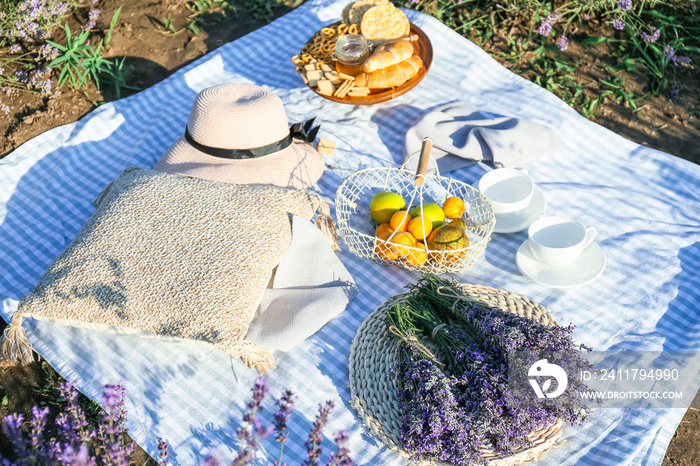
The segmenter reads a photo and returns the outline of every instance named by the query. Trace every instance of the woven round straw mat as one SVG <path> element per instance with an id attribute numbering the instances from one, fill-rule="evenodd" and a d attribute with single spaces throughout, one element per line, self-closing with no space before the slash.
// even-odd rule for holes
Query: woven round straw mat
<path id="1" fill-rule="evenodd" d="M 383 303 L 369 315 L 360 327 L 351 347 L 349 363 L 349 371 L 351 394 L 351 403 L 370 432 L 378 437 L 393 451 L 408 456 L 401 448 L 399 419 L 400 415 L 396 396 L 397 386 L 395 378 L 390 376 L 390 369 L 396 365 L 398 355 L 394 342 L 394 338 L 389 332 L 385 321 L 386 311 L 399 302 L 405 299 L 410 291 L 391 298 Z M 546 325 L 557 325 L 551 315 L 540 305 L 525 297 L 490 287 L 475 285 L 461 285 L 466 295 L 490 306 L 536 320 Z M 508 466 L 536 459 L 560 443 L 562 420 L 551 425 L 546 426 L 530 434 L 529 438 L 533 443 L 531 447 L 522 449 L 507 457 L 502 457 L 494 450 L 482 449 L 482 454 L 493 466 Z M 439 357 L 439 350 L 428 339 L 419 341 Z"/>

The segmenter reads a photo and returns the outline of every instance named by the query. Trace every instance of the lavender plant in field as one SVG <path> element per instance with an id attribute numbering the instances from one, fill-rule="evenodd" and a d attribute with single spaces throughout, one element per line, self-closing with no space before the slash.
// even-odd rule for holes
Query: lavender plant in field
<path id="1" fill-rule="evenodd" d="M 549 36 L 554 25 L 562 20 L 562 14 L 558 12 L 550 14 L 544 18 L 542 20 L 538 29 L 538 33 L 543 36 Z"/>
<path id="2" fill-rule="evenodd" d="M 619 30 L 624 30 L 626 26 L 625 22 L 624 22 L 621 20 L 617 19 L 613 19 L 611 22 L 612 25 L 614 29 Z"/>
<path id="3" fill-rule="evenodd" d="M 666 45 L 664 49 L 664 56 L 670 60 L 676 66 L 684 64 L 689 64 L 691 61 L 689 57 L 677 55 L 674 49 L 671 45 Z"/>
<path id="4" fill-rule="evenodd" d="M 61 464 L 75 466 L 95 466 L 103 464 L 127 466 L 137 446 L 133 441 L 126 441 L 126 411 L 124 405 L 125 391 L 121 385 L 105 385 L 102 390 L 102 405 L 104 409 L 96 427 L 90 424 L 79 402 L 79 393 L 71 382 L 65 381 L 59 385 L 60 398 L 66 405 L 64 411 L 58 414 L 55 419 L 57 435 L 49 439 L 47 433 L 47 420 L 49 408 L 33 408 L 29 432 L 23 431 L 24 416 L 20 414 L 11 414 L 5 417 L 2 428 L 9 441 L 18 460 L 14 463 L 0 455 L 0 464 L 33 465 L 46 465 Z M 263 403 L 269 392 L 268 382 L 262 377 L 255 381 L 251 400 L 246 406 L 242 426 L 237 432 L 241 445 L 237 456 L 229 466 L 244 466 L 250 464 L 261 447 L 261 441 L 274 432 L 276 440 L 281 443 L 279 460 L 273 463 L 277 466 L 282 464 L 282 449 L 288 436 L 287 427 L 294 404 L 294 394 L 287 389 L 278 401 L 273 424 L 266 424 L 262 417 Z M 333 403 L 329 401 L 319 407 L 319 413 L 311 429 L 306 447 L 308 452 L 307 459 L 304 464 L 320 464 L 321 454 L 322 431 L 333 408 Z M 326 466 L 354 466 L 347 447 L 348 436 L 346 432 L 340 431 L 335 435 L 336 450 L 329 455 Z M 158 465 L 165 466 L 170 464 L 170 446 L 167 441 L 158 438 Z M 217 466 L 222 464 L 214 454 L 205 458 L 202 464 Z"/>
<path id="5" fill-rule="evenodd" d="M 170 464 L 169 453 L 169 444 L 166 440 L 159 438 L 157 447 L 158 451 L 158 464 L 162 466 L 166 466 Z"/>
<path id="6" fill-rule="evenodd" d="M 275 431 L 275 440 L 280 443 L 280 448 L 279 457 L 274 466 L 280 466 L 282 462 L 284 446 L 288 438 L 288 432 L 287 425 L 292 413 L 292 411 L 294 404 L 294 395 L 292 391 L 286 390 L 281 397 L 276 403 L 278 410 L 273 414 Z"/>
<path id="7" fill-rule="evenodd" d="M 71 382 L 65 381 L 59 386 L 60 398 L 67 407 L 55 419 L 57 436 L 51 438 L 47 437 L 47 417 L 50 409 L 34 407 L 28 435 L 21 428 L 24 418 L 21 414 L 10 414 L 4 418 L 3 429 L 13 447 L 14 452 L 18 459 L 16 464 L 63 464 L 93 466 L 99 464 L 126 465 L 136 446 L 132 441 L 124 442 L 125 427 L 124 392 L 123 387 L 116 385 L 108 385 L 103 388 L 102 404 L 104 408 L 103 414 L 96 427 L 92 428 L 78 400 L 79 394 Z M 1 464 L 13 464 L 7 459 L 0 456 Z"/>
<path id="8" fill-rule="evenodd" d="M 655 43 L 659 39 L 661 31 L 657 28 L 649 25 L 650 34 L 645 31 L 639 31 L 639 35 L 643 41 L 650 43 Z"/>
<path id="9" fill-rule="evenodd" d="M 562 35 L 563 36 L 560 36 L 556 43 L 558 47 L 561 51 L 566 51 L 569 45 L 569 40 L 566 36 Z"/>
<path id="10" fill-rule="evenodd" d="M 322 452 L 321 444 L 323 439 L 322 435 L 322 431 L 328 421 L 328 415 L 332 412 L 334 405 L 332 401 L 328 401 L 319 407 L 319 413 L 316 418 L 309 433 L 308 439 L 305 443 L 307 451 L 306 459 L 303 464 L 305 466 L 314 466 L 318 465 Z"/>
<path id="11" fill-rule="evenodd" d="M 4 16 L 0 19 L 5 26 L 2 36 L 0 39 L 0 45 L 4 42 L 10 41 L 17 42 L 38 43 L 43 41 L 49 37 L 49 30 L 68 13 L 69 1 L 51 0 L 26 0 L 18 5 L 14 11 L 6 11 Z"/>
<path id="12" fill-rule="evenodd" d="M 633 6 L 632 4 L 632 0 L 621 0 L 617 2 L 617 4 L 621 11 L 624 11 L 631 10 Z"/>

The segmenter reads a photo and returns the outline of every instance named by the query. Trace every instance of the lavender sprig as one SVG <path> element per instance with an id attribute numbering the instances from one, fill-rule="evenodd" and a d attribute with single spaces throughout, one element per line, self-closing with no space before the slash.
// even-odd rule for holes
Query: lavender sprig
<path id="1" fill-rule="evenodd" d="M 295 396 L 292 391 L 286 389 L 281 398 L 276 403 L 278 409 L 274 414 L 275 440 L 281 443 L 280 444 L 279 459 L 275 462 L 275 466 L 278 466 L 282 464 L 284 445 L 288 438 L 287 425 L 293 409 Z"/>
<path id="2" fill-rule="evenodd" d="M 331 454 L 326 466 L 353 466 L 355 464 L 349 455 L 349 450 L 346 445 L 348 441 L 348 433 L 342 430 L 337 432 L 334 441 L 337 446 L 337 450 Z"/>
<path id="3" fill-rule="evenodd" d="M 328 418 L 334 407 L 334 403 L 331 401 L 326 401 L 325 404 L 319 405 L 319 412 L 315 419 L 309 434 L 308 439 L 305 443 L 307 451 L 306 459 L 303 464 L 305 466 L 316 466 L 321 457 L 322 449 L 321 445 L 323 438 L 322 431 L 328 421 Z"/>
<path id="4" fill-rule="evenodd" d="M 242 466 L 246 465 L 254 459 L 254 455 L 260 446 L 260 440 L 266 437 L 271 433 L 271 429 L 265 428 L 257 417 L 257 413 L 262 410 L 262 403 L 269 392 L 269 387 L 267 381 L 263 377 L 259 377 L 256 381 L 252 390 L 253 394 L 252 400 L 247 405 L 247 409 L 243 416 L 243 421 L 246 425 L 238 429 L 237 435 L 241 441 L 241 446 L 235 459 L 230 466 Z"/>

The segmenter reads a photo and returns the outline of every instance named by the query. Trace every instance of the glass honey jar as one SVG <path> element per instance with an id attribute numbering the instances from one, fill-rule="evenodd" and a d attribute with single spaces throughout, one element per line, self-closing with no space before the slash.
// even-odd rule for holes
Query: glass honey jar
<path id="1" fill-rule="evenodd" d="M 370 54 L 370 45 L 366 39 L 361 35 L 357 34 L 346 34 L 337 39 L 333 56 L 336 62 L 336 69 L 339 73 L 343 73 L 352 76 L 356 76 L 362 73 L 362 65 Z"/>

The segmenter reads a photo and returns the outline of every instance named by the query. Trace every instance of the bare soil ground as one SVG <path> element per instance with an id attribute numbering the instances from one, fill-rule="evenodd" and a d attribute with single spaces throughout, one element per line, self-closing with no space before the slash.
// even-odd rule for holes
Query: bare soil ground
<path id="1" fill-rule="evenodd" d="M 245 13 L 214 13 L 203 16 L 198 35 L 184 28 L 191 13 L 182 1 L 173 0 L 101 0 L 102 15 L 97 28 L 105 31 L 113 14 L 120 5 L 122 10 L 106 57 L 127 57 L 124 65 L 126 82 L 142 90 L 166 78 L 176 70 L 222 45 L 258 28 L 289 11 L 287 7 L 275 8 L 267 18 L 257 18 Z M 679 78 L 678 97 L 657 96 L 638 103 L 640 112 L 609 100 L 602 104 L 596 122 L 631 140 L 700 164 L 700 76 L 684 71 Z M 2 100 L 16 111 L 0 123 L 0 159 L 31 138 L 54 127 L 76 121 L 100 104 L 117 98 L 114 90 L 103 87 L 101 91 L 92 85 L 86 89 L 67 91 L 55 99 L 42 99 L 36 92 L 21 92 Z M 55 375 L 52 369 L 38 362 L 25 367 L 11 367 L 0 370 L 0 390 L 7 395 L 7 402 L 0 407 L 0 415 L 16 412 L 31 413 L 31 407 L 45 400 L 42 393 Z M 700 465 L 700 393 L 680 425 L 668 449 L 663 465 Z M 610 79 L 606 66 L 611 64 L 609 51 L 604 44 L 584 48 L 573 42 L 566 54 L 580 65 L 575 73 L 586 85 L 586 92 L 591 93 L 600 86 L 600 79 Z M 512 69 L 520 69 L 524 76 L 534 79 L 535 72 L 528 72 L 529 60 L 534 58 L 526 53 L 517 61 L 507 60 L 506 37 L 514 31 L 499 31 L 481 46 L 491 53 L 503 52 L 502 64 Z M 646 92 L 647 78 L 639 73 L 630 72 L 622 75 L 630 89 L 640 93 Z M 134 464 L 157 464 L 140 449 L 132 460 Z M 86 20 L 75 14 L 68 22 L 74 31 Z M 164 21 L 170 17 L 177 34 L 165 34 Z M 0 453 L 7 454 L 8 440 L 0 434 Z M 243 0 L 230 2 L 241 7 L 237 11 L 244 11 Z M 122 91 L 123 97 L 138 91 Z M 60 33 L 53 38 L 61 42 Z"/>

